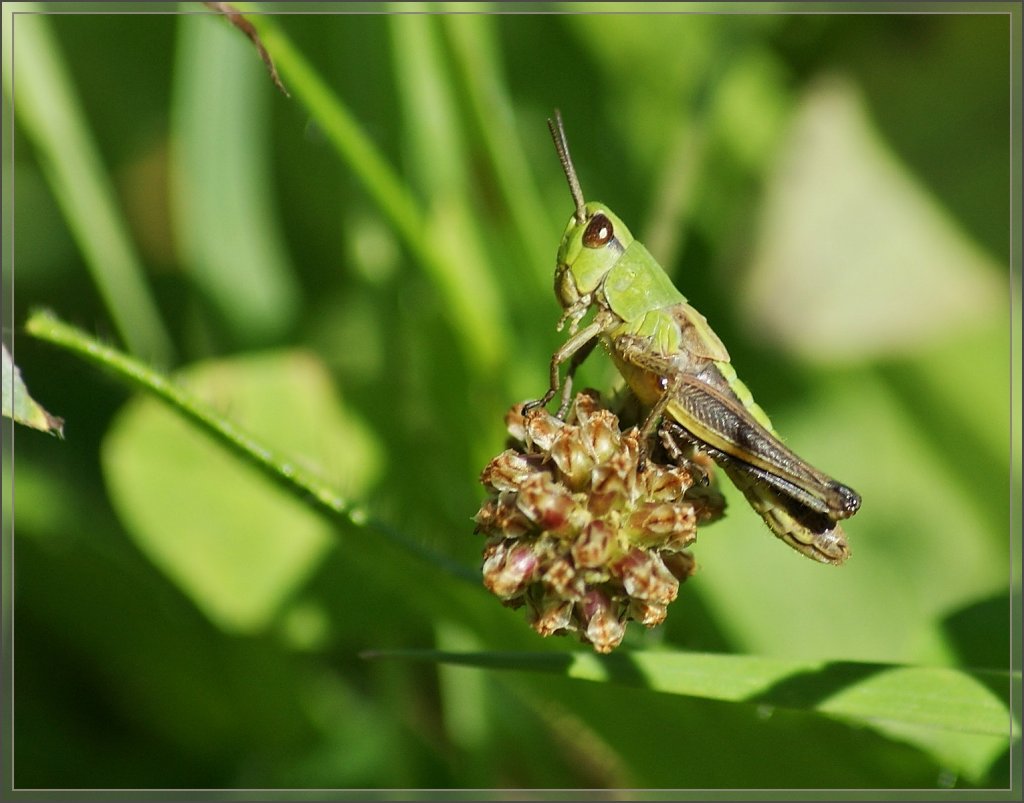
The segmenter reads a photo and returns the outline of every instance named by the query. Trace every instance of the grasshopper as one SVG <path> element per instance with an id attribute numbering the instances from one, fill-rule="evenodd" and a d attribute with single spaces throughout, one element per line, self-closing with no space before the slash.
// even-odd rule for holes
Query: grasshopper
<path id="1" fill-rule="evenodd" d="M 524 406 L 524 411 L 549 404 L 561 388 L 560 418 L 569 410 L 574 372 L 600 341 L 633 393 L 649 412 L 641 428 L 642 442 L 647 445 L 658 428 L 668 453 L 680 462 L 687 460 L 680 442 L 704 452 L 722 468 L 775 535 L 799 552 L 819 562 L 841 564 L 851 554 L 839 521 L 856 514 L 862 500 L 854 490 L 811 466 L 782 443 L 770 420 L 733 369 L 727 350 L 701 314 L 691 306 L 649 252 L 605 204 L 585 201 L 568 147 L 560 112 L 548 124 L 575 206 L 558 248 L 554 286 L 563 311 L 557 327 L 560 332 L 568 322 L 569 337 L 550 360 L 550 387 L 543 397 Z M 563 382 L 560 377 L 561 365 L 569 362 Z M 595 314 L 588 324 L 580 326 L 592 309 Z"/>

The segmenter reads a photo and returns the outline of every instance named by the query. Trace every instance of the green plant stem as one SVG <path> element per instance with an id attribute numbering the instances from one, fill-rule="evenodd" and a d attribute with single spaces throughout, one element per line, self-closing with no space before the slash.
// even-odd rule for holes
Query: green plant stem
<path id="1" fill-rule="evenodd" d="M 459 259 L 443 254 L 432 234 L 434 229 L 407 187 L 342 102 L 330 89 L 287 37 L 266 15 L 252 14 L 249 19 L 257 30 L 295 99 L 302 103 L 390 222 L 407 247 L 441 291 L 453 325 L 468 359 L 477 369 L 486 373 L 493 373 L 507 352 L 505 341 L 507 328 L 500 294 L 491 278 L 481 269 L 466 270 Z M 241 11 L 251 4 L 236 4 Z"/>
<path id="2" fill-rule="evenodd" d="M 537 284 L 549 293 L 553 247 L 564 224 L 561 211 L 568 217 L 568 201 L 552 223 L 545 211 L 544 200 L 535 183 L 532 168 L 516 130 L 516 113 L 508 91 L 508 82 L 502 74 L 499 52 L 500 44 L 495 32 L 494 19 L 486 14 L 446 13 L 440 18 L 450 39 L 453 58 L 467 92 L 470 110 L 494 169 L 497 185 L 527 256 L 529 269 L 535 272 Z M 460 3 L 443 4 L 444 12 L 461 11 Z"/>
<path id="3" fill-rule="evenodd" d="M 395 545 L 442 568 L 453 576 L 480 585 L 477 572 L 426 549 L 383 522 L 373 519 L 363 508 L 344 499 L 331 487 L 312 474 L 278 455 L 229 420 L 217 414 L 163 374 L 88 335 L 81 330 L 64 322 L 48 311 L 38 311 L 29 316 L 25 330 L 34 337 L 66 349 L 112 371 L 120 377 L 153 394 L 182 416 L 197 425 L 233 452 L 256 467 L 266 476 L 300 499 L 312 501 L 318 510 L 333 520 L 364 530 L 370 530 L 384 536 Z"/>

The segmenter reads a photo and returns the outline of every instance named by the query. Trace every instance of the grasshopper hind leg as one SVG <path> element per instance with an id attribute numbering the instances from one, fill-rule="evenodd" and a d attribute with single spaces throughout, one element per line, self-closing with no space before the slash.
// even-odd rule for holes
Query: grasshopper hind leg
<path id="1" fill-rule="evenodd" d="M 708 453 L 722 469 L 773 533 L 796 551 L 818 562 L 838 565 L 844 563 L 851 555 L 844 531 L 834 515 L 812 507 L 805 502 L 764 479 L 762 472 L 717 450 L 707 449 Z"/>
<path id="2" fill-rule="evenodd" d="M 672 395 L 673 381 L 669 378 L 677 374 L 671 359 L 651 350 L 651 338 L 625 334 L 617 337 L 612 344 L 612 352 L 621 360 L 620 368 L 634 392 L 650 408 L 641 427 L 641 439 L 644 444 L 650 441 Z M 637 383 L 645 387 L 644 393 L 637 389 Z"/>
<path id="3" fill-rule="evenodd" d="M 674 422 L 666 420 L 659 430 L 661 441 L 670 458 L 689 470 L 700 469 L 699 463 L 690 454 L 706 455 L 718 463 L 733 483 L 744 495 L 748 502 L 775 535 L 801 554 L 819 562 L 839 565 L 846 561 L 851 554 L 844 532 L 836 519 L 827 513 L 813 509 L 799 500 L 766 482 L 757 470 L 697 440 L 681 426 Z"/>
<path id="4" fill-rule="evenodd" d="M 836 519 L 827 514 L 812 510 L 798 501 L 781 493 L 759 480 L 735 460 L 723 463 L 723 469 L 774 534 L 795 550 L 816 561 L 838 565 L 844 563 L 851 555 L 844 531 Z"/>

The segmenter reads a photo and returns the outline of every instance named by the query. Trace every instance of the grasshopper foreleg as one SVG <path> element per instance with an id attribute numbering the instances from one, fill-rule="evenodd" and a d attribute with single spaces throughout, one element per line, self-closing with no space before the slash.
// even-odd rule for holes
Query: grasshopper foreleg
<path id="1" fill-rule="evenodd" d="M 573 376 L 579 366 L 591 352 L 601 334 L 614 324 L 605 316 L 599 314 L 591 323 L 571 336 L 552 356 L 550 364 L 550 381 L 549 390 L 539 399 L 525 404 L 522 409 L 524 414 L 535 408 L 547 405 L 562 387 L 561 404 L 558 413 L 559 418 L 564 416 L 570 404 Z M 560 367 L 567 360 L 570 364 L 563 384 L 560 379 Z"/>
<path id="2" fill-rule="evenodd" d="M 571 357 L 562 386 L 561 401 L 557 414 L 558 419 L 564 419 L 571 404 L 574 376 L 577 369 L 590 354 L 598 342 L 599 337 L 595 336 L 581 346 Z"/>

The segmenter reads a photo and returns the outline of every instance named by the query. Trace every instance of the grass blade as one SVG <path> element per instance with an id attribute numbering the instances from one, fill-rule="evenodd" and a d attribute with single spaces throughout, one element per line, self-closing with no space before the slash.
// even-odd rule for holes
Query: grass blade
<path id="1" fill-rule="evenodd" d="M 247 344 L 275 342 L 294 324 L 301 303 L 300 290 L 286 251 L 272 196 L 273 179 L 268 117 L 273 94 L 267 91 L 265 72 L 253 61 L 249 45 L 227 26 L 198 14 L 180 17 L 172 120 L 174 225 L 183 261 L 193 280 L 216 307 L 238 342 Z"/>
<path id="2" fill-rule="evenodd" d="M 343 160 L 355 174 L 409 249 L 442 292 L 451 321 L 468 360 L 477 370 L 487 373 L 496 370 L 507 352 L 505 316 L 498 288 L 487 272 L 443 250 L 431 236 L 432 229 L 409 189 L 348 110 L 279 28 L 265 15 L 253 15 L 251 19 L 295 99 L 304 105 Z"/>
<path id="3" fill-rule="evenodd" d="M 1019 696 L 1020 676 L 1009 672 L 838 661 L 794 661 L 753 656 L 704 653 L 636 653 L 602 656 L 587 653 L 549 654 L 478 653 L 474 654 L 410 651 L 379 653 L 379 657 L 402 657 L 486 668 L 526 670 L 554 673 L 577 679 L 637 686 L 673 694 L 815 712 L 869 724 L 894 723 L 1002 737 L 1019 734 L 1019 723 L 1011 715 L 1007 702 L 1012 681 Z"/>
<path id="4" fill-rule="evenodd" d="M 131 353 L 161 364 L 171 361 L 173 347 L 147 283 L 145 273 L 123 220 L 56 40 L 44 15 L 17 13 L 12 38 L 13 70 L 4 70 L 4 91 L 8 95 L 20 124 L 38 153 L 40 166 L 53 191 L 115 325 Z"/>

